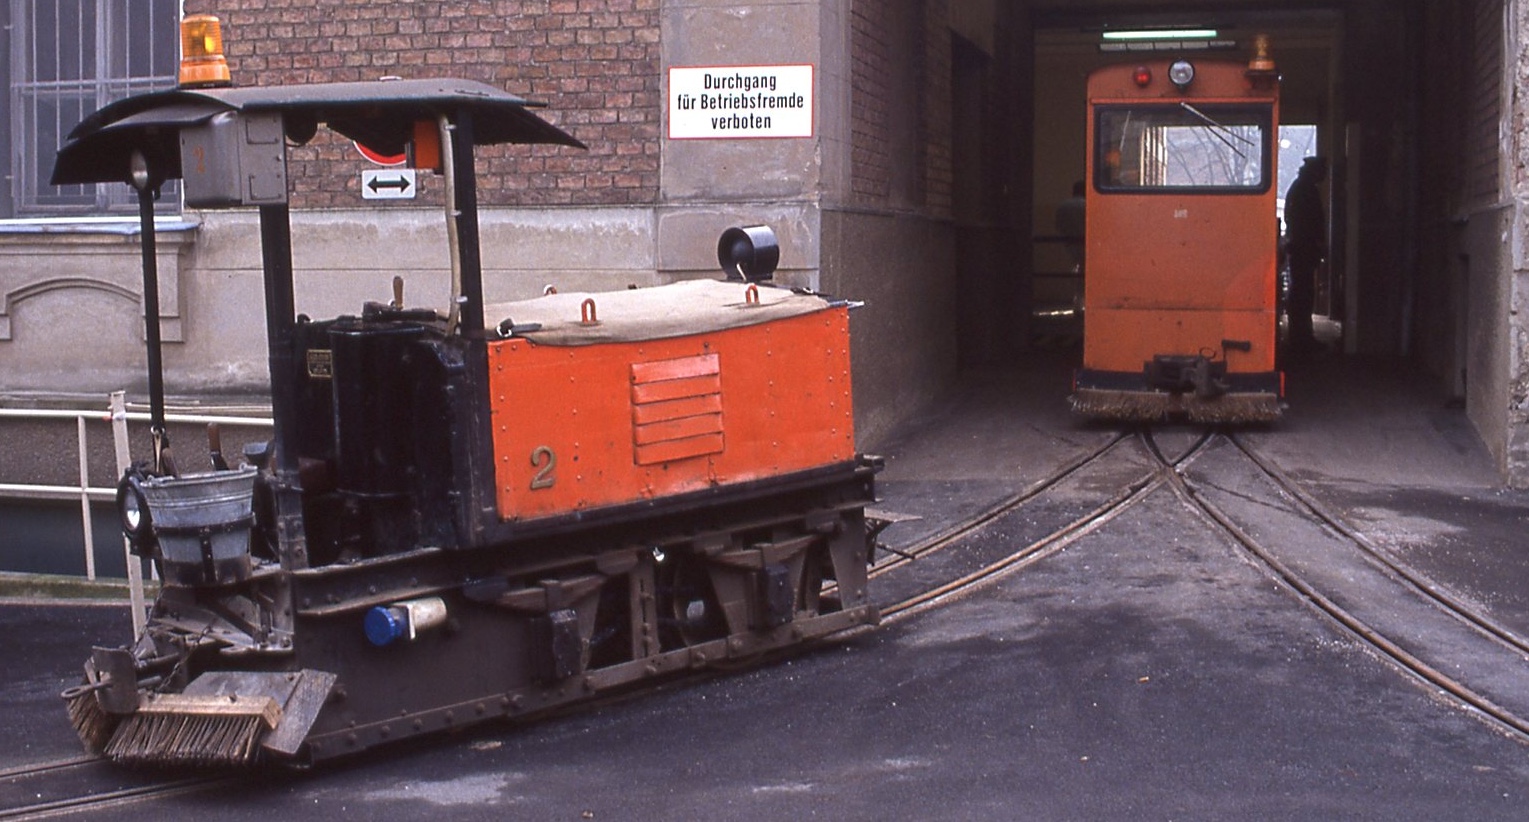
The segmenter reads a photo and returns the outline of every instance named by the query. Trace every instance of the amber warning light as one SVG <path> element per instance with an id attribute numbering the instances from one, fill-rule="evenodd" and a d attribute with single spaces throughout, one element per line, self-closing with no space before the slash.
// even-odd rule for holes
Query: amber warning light
<path id="1" fill-rule="evenodd" d="M 184 18 L 181 23 L 181 46 L 182 56 L 178 76 L 178 86 L 187 88 L 225 86 L 232 85 L 230 70 L 224 55 L 220 23 L 214 15 L 192 15 Z"/>

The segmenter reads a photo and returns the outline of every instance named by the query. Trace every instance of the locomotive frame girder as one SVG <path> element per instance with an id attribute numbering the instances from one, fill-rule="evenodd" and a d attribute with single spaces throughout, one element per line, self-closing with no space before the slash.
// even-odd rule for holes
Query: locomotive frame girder
<path id="1" fill-rule="evenodd" d="M 447 698 L 445 705 L 399 695 L 383 703 L 349 706 L 342 680 L 331 703 L 333 716 L 320 716 L 306 756 L 317 760 L 388 741 L 498 716 L 518 718 L 647 679 L 719 663 L 750 658 L 840 630 L 877 621 L 877 611 L 865 595 L 865 573 L 870 547 L 860 508 L 862 504 L 818 509 L 810 518 L 798 513 L 748 519 L 698 534 L 679 531 L 662 540 L 638 543 L 625 541 L 599 554 L 608 573 L 599 571 L 593 558 L 566 559 L 560 567 L 500 567 L 495 577 L 479 576 L 467 582 L 448 571 L 437 586 L 406 586 L 299 611 L 300 633 L 327 647 L 350 631 L 342 622 L 370 604 L 432 594 L 446 597 L 461 623 L 437 644 L 418 649 L 422 656 L 392 665 L 396 694 L 417 692 L 425 682 L 469 679 L 460 673 L 476 668 L 472 681 L 487 686 L 473 699 Z M 679 632 L 664 640 L 664 619 L 679 593 L 665 591 L 660 568 L 690 567 L 708 581 L 707 602 L 718 604 L 716 634 Z M 494 551 L 436 552 L 424 563 L 385 558 L 376 564 L 396 566 L 394 572 L 465 570 Z M 627 635 L 618 658 L 592 663 L 592 635 L 602 625 Z M 842 598 L 827 613 L 807 581 L 830 573 L 839 579 Z M 525 655 L 517 671 L 500 668 L 480 651 L 484 643 Z M 783 568 L 789 599 L 772 600 L 763 584 L 772 568 Z M 333 576 L 338 569 L 313 569 L 302 577 Z M 606 614 L 606 595 L 622 606 Z M 780 534 L 771 541 L 757 537 L 761 530 Z M 376 580 L 376 567 L 364 577 Z"/>
<path id="2" fill-rule="evenodd" d="M 875 499 L 870 486 L 872 470 L 861 464 L 847 464 L 824 477 L 822 472 L 792 478 L 788 486 L 776 481 L 756 483 L 751 495 L 726 506 L 717 505 L 718 492 L 699 492 L 691 503 L 664 507 L 664 517 L 639 519 L 638 513 L 653 506 L 642 502 L 620 517 L 604 514 L 590 517 L 605 520 L 604 528 L 577 527 L 577 521 L 537 524 L 535 536 L 515 532 L 516 539 L 505 538 L 502 549 L 491 545 L 474 549 L 429 548 L 293 572 L 293 596 L 298 617 L 319 617 L 357 611 L 396 600 L 459 589 L 468 581 L 504 575 L 501 568 L 512 567 L 516 576 L 530 578 L 580 568 L 621 567 L 631 546 L 669 550 L 705 539 L 694 531 L 696 521 L 688 515 L 702 509 L 712 513 L 714 522 L 729 522 L 733 532 L 765 530 L 795 523 L 804 529 L 817 530 L 823 517 L 859 509 Z M 750 490 L 733 489 L 735 497 Z"/>
<path id="3" fill-rule="evenodd" d="M 478 697 L 422 710 L 401 712 L 395 716 L 311 735 L 307 741 L 308 759 L 316 762 L 417 735 L 455 729 L 493 717 L 525 722 L 556 708 L 612 692 L 649 680 L 707 667 L 733 659 L 756 659 L 765 652 L 787 648 L 860 626 L 875 624 L 879 618 L 875 605 L 866 605 L 793 622 L 770 631 L 730 636 L 583 673 L 561 681 L 490 692 Z"/>

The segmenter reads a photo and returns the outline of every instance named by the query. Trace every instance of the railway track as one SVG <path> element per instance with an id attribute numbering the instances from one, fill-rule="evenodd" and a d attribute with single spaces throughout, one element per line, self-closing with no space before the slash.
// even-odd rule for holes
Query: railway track
<path id="1" fill-rule="evenodd" d="M 1134 437 L 1123 431 L 1103 444 L 1083 454 L 1022 491 L 1003 500 L 974 517 L 920 541 L 873 568 L 884 622 L 901 620 L 998 579 L 1053 554 L 1088 535 L 1142 501 L 1167 482 L 1144 450 L 1124 448 Z M 1171 463 L 1190 460 L 1211 441 L 1210 433 L 1199 433 Z"/>
<path id="2" fill-rule="evenodd" d="M 1529 640 L 1500 624 L 1482 610 L 1401 563 L 1379 548 L 1235 434 L 1220 432 L 1193 459 L 1176 461 L 1157 455 L 1157 471 L 1187 506 L 1220 532 L 1294 595 L 1407 675 L 1525 741 L 1529 736 Z M 1150 431 L 1140 434 L 1149 452 L 1155 452 Z"/>
<path id="3" fill-rule="evenodd" d="M 1124 432 L 980 514 L 910 546 L 875 567 L 884 621 L 894 623 L 978 588 L 1063 549 L 1165 488 L 1297 597 L 1407 675 L 1507 731 L 1529 741 L 1529 640 L 1467 601 L 1390 556 L 1233 432 L 1206 428 L 1177 454 L 1166 454 L 1151 427 Z M 1100 474 L 1124 478 L 1113 493 L 1078 494 L 1077 487 L 1100 488 Z M 925 568 L 910 593 L 899 576 L 917 565 Z M 1020 540 L 1018 522 L 1041 534 Z"/>
<path id="4" fill-rule="evenodd" d="M 972 517 L 891 553 L 873 567 L 884 622 L 899 622 L 1007 576 L 1073 544 L 1166 488 L 1288 590 L 1405 673 L 1514 734 L 1529 740 L 1529 690 L 1512 684 L 1529 680 L 1529 641 L 1386 554 L 1234 433 L 1208 429 L 1181 438 L 1175 453 L 1166 453 L 1152 429 L 1126 430 L 1065 464 L 1051 474 Z M 0 772 L 0 820 L 54 818 L 74 813 L 105 810 L 215 789 L 255 778 L 250 775 L 173 777 L 127 772 L 89 756 Z M 712 674 L 694 671 L 661 687 L 679 687 Z M 1374 605 L 1376 589 L 1385 590 L 1387 603 L 1404 602 L 1404 607 Z M 1453 656 L 1489 664 L 1469 670 Z M 612 703 L 632 699 L 636 693 L 612 695 Z M 1338 578 L 1361 578 L 1360 590 Z"/>
<path id="5" fill-rule="evenodd" d="M 89 811 L 109 811 L 143 802 L 197 793 L 248 781 L 251 775 L 206 774 L 185 776 L 167 776 L 161 773 L 128 771 L 114 766 L 99 757 L 82 756 L 67 759 L 16 767 L 0 771 L 0 820 L 37 820 L 63 817 Z"/>

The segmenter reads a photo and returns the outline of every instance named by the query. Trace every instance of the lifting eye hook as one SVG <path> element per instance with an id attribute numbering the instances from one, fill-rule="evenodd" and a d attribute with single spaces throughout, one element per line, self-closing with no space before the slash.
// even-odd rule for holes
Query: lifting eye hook
<path id="1" fill-rule="evenodd" d="M 581 304 L 581 324 L 586 326 L 599 324 L 597 314 L 595 301 L 591 298 L 586 298 Z"/>

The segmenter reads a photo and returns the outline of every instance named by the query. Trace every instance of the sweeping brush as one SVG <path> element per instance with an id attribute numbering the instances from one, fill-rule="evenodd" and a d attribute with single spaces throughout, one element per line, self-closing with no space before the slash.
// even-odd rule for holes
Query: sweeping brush
<path id="1" fill-rule="evenodd" d="M 101 708 L 96 696 L 96 689 L 89 682 L 79 687 L 68 689 L 61 695 L 65 700 L 70 721 L 87 752 L 100 755 L 119 724 L 119 718 Z"/>
<path id="2" fill-rule="evenodd" d="M 1080 390 L 1071 397 L 1073 411 L 1082 416 L 1098 419 L 1145 422 L 1155 422 L 1167 420 L 1176 409 L 1177 401 L 1170 395 L 1164 394 L 1128 391 Z"/>
<path id="3" fill-rule="evenodd" d="M 280 721 L 281 709 L 275 700 L 268 697 L 144 695 L 137 712 L 123 719 L 103 753 L 118 763 L 134 766 L 173 766 L 218 767 L 247 766 L 254 764 L 260 751 L 259 742 L 265 733 L 275 728 Z"/>
<path id="4" fill-rule="evenodd" d="M 1278 398 L 1272 394 L 1228 394 L 1210 401 L 1191 403 L 1187 409 L 1190 420 L 1199 423 L 1222 424 L 1274 422 L 1280 418 L 1281 410 Z"/>

